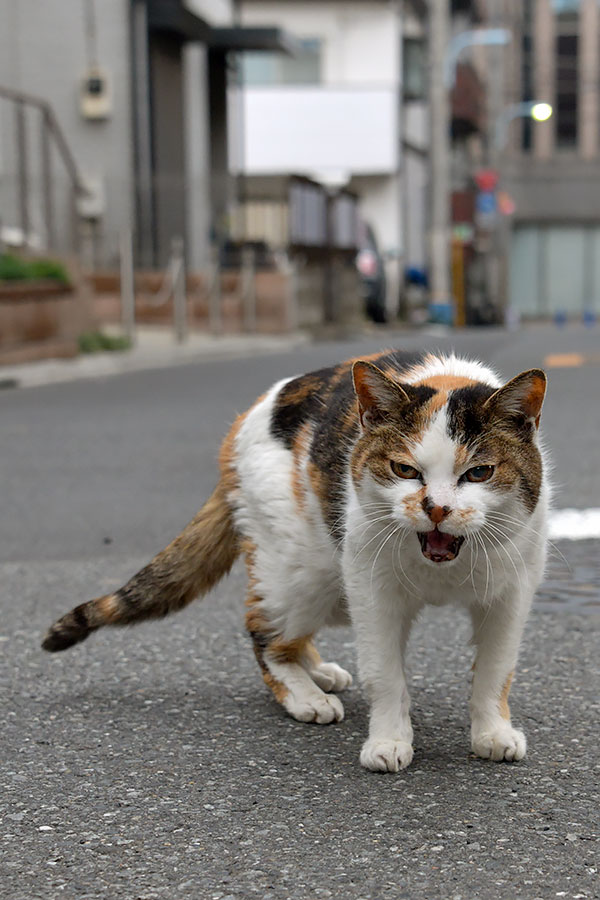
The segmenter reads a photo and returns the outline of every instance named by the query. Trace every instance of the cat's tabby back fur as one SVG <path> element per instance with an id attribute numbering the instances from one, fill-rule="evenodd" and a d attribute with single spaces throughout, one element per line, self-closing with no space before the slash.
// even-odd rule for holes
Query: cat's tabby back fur
<path id="1" fill-rule="evenodd" d="M 451 357 L 412 359 L 399 352 L 387 352 L 279 382 L 235 422 L 220 451 L 221 478 L 212 496 L 182 533 L 119 591 L 78 606 L 51 627 L 42 645 L 51 652 L 68 648 L 104 625 L 124 625 L 174 612 L 206 592 L 228 572 L 239 553 L 244 554 L 249 576 L 246 621 L 264 680 L 287 711 L 298 720 L 325 723 L 343 718 L 343 707 L 335 693 L 349 686 L 352 677 L 335 663 L 322 662 L 312 638 L 323 625 L 352 621 L 355 627 L 360 675 L 371 704 L 369 736 L 361 751 L 361 763 L 368 768 L 395 772 L 412 760 L 412 731 L 404 669 L 404 652 L 411 625 L 423 604 L 457 604 L 470 612 L 476 653 L 471 701 L 472 747 L 476 755 L 497 760 L 520 760 L 526 747 L 524 735 L 511 726 L 508 697 L 523 626 L 544 566 L 548 492 L 537 434 L 546 381 L 543 371 L 532 369 L 502 386 L 496 375 L 480 364 Z"/>

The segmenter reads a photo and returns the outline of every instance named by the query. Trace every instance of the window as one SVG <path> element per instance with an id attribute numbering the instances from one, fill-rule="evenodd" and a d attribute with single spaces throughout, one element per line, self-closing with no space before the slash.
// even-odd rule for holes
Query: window
<path id="1" fill-rule="evenodd" d="M 534 100 L 534 48 L 533 25 L 533 0 L 524 0 L 523 9 L 523 24 L 521 48 L 521 100 L 526 101 Z M 531 153 L 533 142 L 533 121 L 528 117 L 523 119 L 522 138 L 522 151 Z"/>
<path id="2" fill-rule="evenodd" d="M 299 41 L 301 50 L 294 56 L 276 52 L 247 52 L 242 55 L 242 73 L 243 83 L 248 86 L 261 86 L 281 84 L 294 85 L 319 84 L 321 80 L 321 42 L 317 39 L 305 39 Z"/>
<path id="3" fill-rule="evenodd" d="M 555 136 L 557 148 L 569 149 L 577 146 L 578 128 L 578 51 L 579 47 L 578 24 L 578 12 L 572 5 L 565 2 L 560 5 L 564 8 L 556 16 L 555 69 Z"/>
<path id="4" fill-rule="evenodd" d="M 576 15 L 580 6 L 581 0 L 551 0 L 551 5 L 554 12 L 558 15 L 563 15 L 571 13 Z"/>
<path id="5" fill-rule="evenodd" d="M 427 66 L 425 41 L 419 38 L 405 38 L 403 42 L 403 91 L 405 100 L 425 100 L 427 96 Z"/>

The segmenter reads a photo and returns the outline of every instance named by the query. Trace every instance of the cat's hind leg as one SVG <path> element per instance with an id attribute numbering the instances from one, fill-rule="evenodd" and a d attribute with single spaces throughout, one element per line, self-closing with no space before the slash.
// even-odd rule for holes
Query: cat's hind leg
<path id="1" fill-rule="evenodd" d="M 325 724 L 343 720 L 344 710 L 341 702 L 336 696 L 324 692 L 314 676 L 319 677 L 322 685 L 331 691 L 336 684 L 347 686 L 350 676 L 334 664 L 317 663 L 318 656 L 310 635 L 304 636 L 291 640 L 285 640 L 271 628 L 260 607 L 260 599 L 251 592 L 248 599 L 248 610 L 246 616 L 246 625 L 252 638 L 254 651 L 265 682 L 277 700 L 291 716 L 299 721 Z"/>
<path id="2" fill-rule="evenodd" d="M 334 692 L 343 691 L 351 685 L 353 680 L 351 674 L 336 663 L 323 661 L 312 640 L 308 640 L 299 661 L 317 685 L 325 692 Z"/>

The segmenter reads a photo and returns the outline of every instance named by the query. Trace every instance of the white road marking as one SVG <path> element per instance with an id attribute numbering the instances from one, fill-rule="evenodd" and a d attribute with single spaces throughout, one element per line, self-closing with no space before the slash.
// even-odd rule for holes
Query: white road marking
<path id="1" fill-rule="evenodd" d="M 578 540 L 600 538 L 600 508 L 576 509 L 569 508 L 560 510 L 555 510 L 550 513 L 549 533 L 550 539 L 559 539 Z"/>

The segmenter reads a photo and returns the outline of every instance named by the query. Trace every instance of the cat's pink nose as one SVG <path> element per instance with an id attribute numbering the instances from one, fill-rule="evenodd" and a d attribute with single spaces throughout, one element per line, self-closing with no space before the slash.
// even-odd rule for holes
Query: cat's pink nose
<path id="1" fill-rule="evenodd" d="M 452 512 L 449 506 L 441 506 L 433 504 L 427 496 L 423 501 L 423 509 L 433 523 L 437 525 L 443 521 Z"/>

